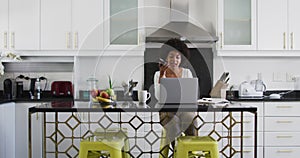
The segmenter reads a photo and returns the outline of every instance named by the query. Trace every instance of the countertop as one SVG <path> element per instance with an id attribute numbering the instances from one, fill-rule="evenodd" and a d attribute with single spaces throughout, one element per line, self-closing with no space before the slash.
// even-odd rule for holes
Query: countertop
<path id="1" fill-rule="evenodd" d="M 274 93 L 277 94 L 282 92 L 286 92 L 290 90 L 281 90 L 279 91 L 275 90 L 271 90 L 273 91 L 268 91 L 264 92 L 264 96 L 262 97 L 252 97 L 242 98 L 238 96 L 238 91 L 233 91 L 230 93 L 234 94 L 230 96 L 228 92 L 230 91 L 227 91 L 227 95 L 226 99 L 230 101 L 247 101 L 251 102 L 251 101 L 255 102 L 260 101 L 274 102 L 283 101 L 300 101 L 300 91 L 294 91 L 288 94 L 284 95 L 279 99 L 270 99 L 269 95 Z"/>
<path id="2" fill-rule="evenodd" d="M 181 104 L 165 105 L 157 104 L 153 107 L 133 101 L 120 101 L 115 103 L 117 104 L 110 106 L 104 106 L 97 103 L 95 104 L 89 104 L 89 102 L 75 101 L 70 104 L 67 102 L 61 102 L 53 104 L 53 102 L 49 103 L 42 103 L 29 109 L 30 113 L 41 112 L 194 112 L 196 111 L 201 112 L 210 112 L 208 111 L 214 112 L 218 111 L 219 112 L 240 112 L 242 111 L 254 113 L 258 110 L 256 107 L 247 106 L 243 106 L 240 104 L 230 104 L 226 106 L 213 106 L 209 105 L 187 104 Z"/>
<path id="3" fill-rule="evenodd" d="M 19 98 L 7 99 L 9 98 L 4 98 L 3 93 L 3 91 L 0 91 L 0 104 L 4 103 L 13 102 L 17 102 L 15 103 L 22 102 L 45 102 L 62 101 L 60 102 L 68 101 L 72 101 L 74 100 L 73 97 L 53 97 L 50 92 L 51 91 L 44 91 L 41 95 L 41 99 L 30 99 L 30 97 L 28 91 L 26 91 L 23 93 L 23 97 Z"/>

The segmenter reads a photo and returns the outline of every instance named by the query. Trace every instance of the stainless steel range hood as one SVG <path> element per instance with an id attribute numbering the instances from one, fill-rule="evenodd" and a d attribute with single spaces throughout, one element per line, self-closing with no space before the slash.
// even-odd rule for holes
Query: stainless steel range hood
<path id="1" fill-rule="evenodd" d="M 179 38 L 183 41 L 194 43 L 213 43 L 217 41 L 218 41 L 218 37 L 212 35 L 208 32 L 202 28 L 195 25 L 189 22 L 189 0 L 171 0 L 170 2 L 171 12 L 170 16 L 171 22 L 160 28 L 153 33 L 146 37 L 146 42 L 149 42 L 162 43 L 166 41 L 171 38 Z"/>

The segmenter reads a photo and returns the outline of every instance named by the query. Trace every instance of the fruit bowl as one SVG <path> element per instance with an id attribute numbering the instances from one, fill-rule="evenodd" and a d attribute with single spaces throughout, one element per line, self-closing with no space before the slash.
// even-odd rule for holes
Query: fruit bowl
<path id="1" fill-rule="evenodd" d="M 97 98 L 93 98 L 93 104 L 97 104 L 103 106 L 111 105 L 115 106 L 116 105 L 116 101 L 111 99 L 99 97 L 95 97 Z"/>

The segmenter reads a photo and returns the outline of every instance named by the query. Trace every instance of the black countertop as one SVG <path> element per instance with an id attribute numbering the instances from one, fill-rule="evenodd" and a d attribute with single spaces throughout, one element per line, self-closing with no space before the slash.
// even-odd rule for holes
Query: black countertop
<path id="1" fill-rule="evenodd" d="M 294 91 L 288 94 L 284 95 L 279 99 L 270 99 L 269 95 L 274 93 L 277 94 L 282 92 L 286 92 L 290 90 L 282 90 L 278 91 L 274 90 L 275 91 L 268 91 L 264 92 L 264 96 L 262 97 L 246 97 L 242 98 L 238 96 L 238 91 L 233 91 L 230 93 L 234 95 L 228 95 L 229 94 L 228 92 L 230 91 L 227 91 L 227 96 L 226 99 L 230 101 L 247 101 L 251 102 L 251 101 L 255 102 L 260 101 L 274 102 L 281 101 L 300 101 L 300 91 Z"/>
<path id="2" fill-rule="evenodd" d="M 41 95 L 41 99 L 30 99 L 29 92 L 27 91 L 24 92 L 22 97 L 20 98 L 14 98 L 12 99 L 4 98 L 3 91 L 0 91 L 0 104 L 4 103 L 13 102 L 17 102 L 15 103 L 22 102 L 45 102 L 62 101 L 60 102 L 68 101 L 72 101 L 74 100 L 73 97 L 55 97 L 51 95 L 50 91 L 43 91 L 43 93 Z"/>
<path id="3" fill-rule="evenodd" d="M 30 113 L 41 112 L 197 112 L 195 111 L 202 112 L 242 112 L 240 111 L 255 113 L 258 109 L 255 107 L 247 106 L 243 106 L 240 104 L 230 104 L 226 106 L 211 106 L 207 105 L 189 104 L 182 104 L 166 105 L 156 104 L 155 106 L 151 107 L 146 104 L 141 104 L 135 101 L 131 102 L 123 101 L 117 102 L 116 105 L 108 106 L 107 105 L 103 106 L 99 104 L 89 104 L 89 102 L 78 101 L 74 101 L 71 105 L 69 102 L 56 102 L 54 105 L 53 102 L 49 103 L 42 103 L 36 106 L 29 109 Z"/>

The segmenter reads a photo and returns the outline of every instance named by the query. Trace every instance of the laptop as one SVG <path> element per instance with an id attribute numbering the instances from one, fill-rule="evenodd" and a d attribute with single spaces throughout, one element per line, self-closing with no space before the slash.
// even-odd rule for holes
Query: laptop
<path id="1" fill-rule="evenodd" d="M 199 89 L 198 82 L 198 78 L 161 78 L 160 81 L 160 94 L 159 103 L 162 104 L 193 104 L 197 103 Z"/>

